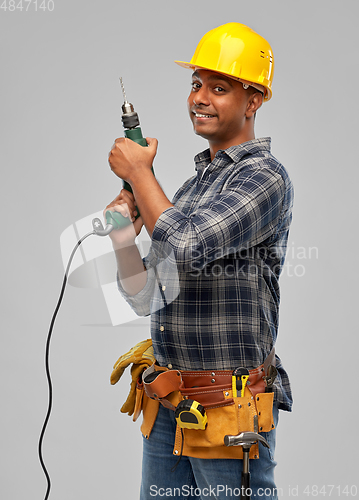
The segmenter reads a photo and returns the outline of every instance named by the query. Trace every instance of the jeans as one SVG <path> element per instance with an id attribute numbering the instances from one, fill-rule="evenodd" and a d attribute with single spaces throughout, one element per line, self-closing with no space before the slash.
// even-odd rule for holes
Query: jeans
<path id="1" fill-rule="evenodd" d="M 178 463 L 179 457 L 173 454 L 176 424 L 173 411 L 167 409 L 160 405 L 157 418 L 149 439 L 143 439 L 143 451 L 142 478 L 140 500 L 149 500 L 165 498 L 175 498 L 179 500 L 195 499 L 200 500 L 214 499 L 221 500 L 235 498 L 240 499 L 241 487 L 242 459 L 201 459 L 182 456 Z M 259 444 L 259 459 L 250 459 L 250 487 L 252 491 L 252 499 L 261 498 L 268 500 L 278 500 L 274 478 L 274 469 L 277 464 L 274 460 L 275 440 L 276 429 L 268 433 L 261 433 L 270 445 L 270 449 L 265 448 L 262 444 Z M 278 422 L 278 408 L 274 404 L 273 415 L 275 426 Z M 177 467 L 171 471 L 177 463 Z"/>

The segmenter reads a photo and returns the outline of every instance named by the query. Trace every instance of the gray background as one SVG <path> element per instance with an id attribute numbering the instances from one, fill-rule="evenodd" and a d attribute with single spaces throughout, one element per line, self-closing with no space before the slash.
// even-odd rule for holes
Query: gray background
<path id="1" fill-rule="evenodd" d="M 283 275 L 280 329 L 277 350 L 291 377 L 295 402 L 292 415 L 281 411 L 277 451 L 277 481 L 285 497 L 308 498 L 302 490 L 333 484 L 332 498 L 340 498 L 339 488 L 357 484 L 357 380 L 356 373 L 358 321 L 356 312 L 357 228 L 355 197 L 358 177 L 356 156 L 358 100 L 357 2 L 300 1 L 205 1 L 97 2 L 54 0 L 54 12 L 35 11 L 34 3 L 25 11 L 0 11 L 2 219 L 1 327 L 0 498 L 41 500 L 45 493 L 45 479 L 37 457 L 37 442 L 47 407 L 47 386 L 44 367 L 45 340 L 63 279 L 60 234 L 70 225 L 107 205 L 118 193 L 121 184 L 108 168 L 107 155 L 114 139 L 123 133 L 120 116 L 122 100 L 118 80 L 123 75 L 128 97 L 139 113 L 144 134 L 160 140 L 155 165 L 156 174 L 169 198 L 193 170 L 193 156 L 207 144 L 193 133 L 185 105 L 190 86 L 190 72 L 175 65 L 173 59 L 189 60 L 203 33 L 230 20 L 245 23 L 270 41 L 276 61 L 273 98 L 257 113 L 256 136 L 272 136 L 272 153 L 287 166 L 295 185 L 296 198 L 287 268 Z M 54 407 L 44 442 L 44 458 L 52 479 L 51 500 L 137 498 L 140 478 L 141 440 L 138 426 L 118 410 L 127 394 L 129 372 L 116 387 L 109 386 L 109 375 L 116 359 L 138 341 L 148 337 L 148 321 L 144 319 L 112 327 L 102 292 L 98 289 L 68 287 L 55 327 L 51 347 L 51 370 L 54 387 Z"/>

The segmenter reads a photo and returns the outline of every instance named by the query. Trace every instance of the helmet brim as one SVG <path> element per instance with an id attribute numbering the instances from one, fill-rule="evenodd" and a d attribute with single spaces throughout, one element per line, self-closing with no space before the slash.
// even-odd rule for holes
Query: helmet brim
<path id="1" fill-rule="evenodd" d="M 179 61 L 175 60 L 174 62 L 180 66 L 188 69 L 194 69 L 195 67 L 196 66 L 192 64 L 187 62 L 181 61 Z"/>

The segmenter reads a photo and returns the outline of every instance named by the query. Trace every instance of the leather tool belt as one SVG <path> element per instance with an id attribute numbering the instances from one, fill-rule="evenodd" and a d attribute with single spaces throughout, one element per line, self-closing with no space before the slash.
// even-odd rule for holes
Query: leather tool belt
<path id="1" fill-rule="evenodd" d="M 233 398 L 228 398 L 229 394 L 228 391 L 232 389 L 232 371 L 228 370 L 222 371 L 190 371 L 168 370 L 153 365 L 144 371 L 142 379 L 145 392 L 148 397 L 152 399 L 157 400 L 165 407 L 174 410 L 176 406 L 173 402 L 173 392 L 180 391 L 184 399 L 194 399 L 207 408 L 214 408 L 220 406 L 227 406 L 233 404 Z M 253 397 L 257 394 L 265 391 L 265 383 L 263 377 L 265 372 L 263 364 L 259 367 L 249 371 L 249 378 L 247 384 Z"/>
<path id="2" fill-rule="evenodd" d="M 275 365 L 275 354 L 274 347 L 262 365 L 249 371 L 249 376 L 242 395 L 233 394 L 232 381 L 233 372 L 229 370 L 219 371 L 185 371 L 173 370 L 153 365 L 143 372 L 142 383 L 138 383 L 138 391 L 144 391 L 148 399 L 146 407 L 151 408 L 148 412 L 143 406 L 144 419 L 141 429 L 143 434 L 148 438 L 155 420 L 160 403 L 167 408 L 174 410 L 179 402 L 183 399 L 192 399 L 204 406 L 208 419 L 206 430 L 184 429 L 177 428 L 173 453 L 202 458 L 242 458 L 243 454 L 241 447 L 224 447 L 224 436 L 228 434 L 235 435 L 245 431 L 258 432 L 269 432 L 274 428 L 272 408 L 273 404 L 273 392 L 265 392 L 266 385 L 265 380 L 269 365 Z M 253 445 L 250 452 L 250 458 L 258 458 L 259 454 L 258 445 Z"/>

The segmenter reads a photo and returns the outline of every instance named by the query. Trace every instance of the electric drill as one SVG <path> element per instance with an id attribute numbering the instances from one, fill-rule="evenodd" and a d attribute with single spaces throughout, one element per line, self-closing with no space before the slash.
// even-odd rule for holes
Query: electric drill
<path id="1" fill-rule="evenodd" d="M 147 147 L 146 139 L 142 135 L 138 114 L 135 112 L 132 104 L 128 102 L 123 83 L 122 78 L 120 78 L 120 82 L 122 89 L 124 99 L 124 103 L 122 106 L 122 121 L 125 132 L 125 136 L 142 146 Z M 106 211 L 106 218 L 107 224 L 111 224 L 114 229 L 120 229 L 130 224 L 131 222 L 129 218 L 123 216 L 118 212 Z M 132 193 L 132 187 L 125 181 L 123 181 L 123 188 Z M 136 220 L 140 214 L 138 209 L 136 206 L 137 213 Z"/>

